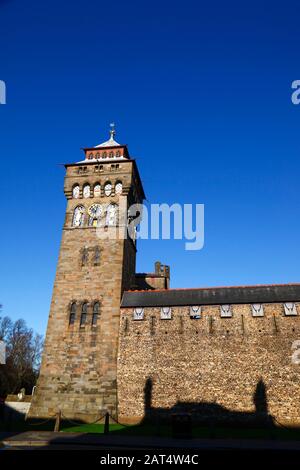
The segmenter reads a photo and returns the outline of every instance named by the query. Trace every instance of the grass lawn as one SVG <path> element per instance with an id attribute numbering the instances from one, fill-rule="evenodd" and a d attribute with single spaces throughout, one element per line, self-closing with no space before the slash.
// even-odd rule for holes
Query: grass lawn
<path id="1" fill-rule="evenodd" d="M 133 435 L 146 436 L 159 436 L 171 437 L 171 427 L 167 425 L 162 425 L 158 430 L 157 426 L 149 424 L 137 425 L 131 425 L 125 426 L 117 424 L 110 424 L 109 429 L 109 433 L 113 434 L 135 436 Z M 96 424 L 86 425 L 84 424 L 79 426 L 70 426 L 72 427 L 62 425 L 61 430 L 63 432 L 76 432 L 99 433 L 104 433 L 104 424 Z"/>
<path id="2" fill-rule="evenodd" d="M 213 428 L 206 426 L 198 426 L 194 425 L 192 433 L 193 437 L 204 438 L 214 438 L 265 439 L 300 440 L 300 429 L 289 429 L 277 427 L 273 427 L 269 429 L 263 428 L 222 427 L 220 426 Z M 139 425 L 135 425 L 123 426 L 118 424 L 110 423 L 109 430 L 112 435 L 145 436 L 151 436 L 172 437 L 172 429 L 170 425 L 164 424 L 158 426 L 154 424 L 146 423 Z M 14 423 L 8 428 L 0 425 L 0 431 L 12 431 L 16 432 L 35 431 L 53 431 L 54 427 L 54 421 L 36 425 L 33 422 L 19 421 Z M 89 424 L 73 425 L 66 421 L 61 421 L 60 432 L 96 433 L 102 434 L 104 431 L 104 424 Z"/>
<path id="3" fill-rule="evenodd" d="M 62 432 L 73 432 L 94 433 L 100 433 L 100 434 L 104 432 L 104 424 L 84 424 L 77 426 L 71 426 L 66 423 L 66 425 L 62 424 L 61 429 Z M 118 431 L 124 429 L 124 427 L 120 425 L 116 424 L 111 424 L 110 427 L 110 432 L 113 432 Z"/>
<path id="4" fill-rule="evenodd" d="M 192 433 L 193 437 L 198 438 L 229 438 L 233 439 L 237 438 L 242 439 L 272 439 L 295 440 L 300 440 L 300 430 L 296 429 L 274 428 L 270 429 L 258 428 L 235 428 L 217 427 L 214 429 L 202 426 L 194 426 Z M 133 436 L 135 435 L 144 436 L 151 436 L 172 437 L 172 428 L 168 425 L 162 425 L 158 428 L 157 426 L 149 424 L 137 425 L 133 425 L 124 427 L 117 424 L 110 424 L 110 433 L 113 434 Z M 61 431 L 64 432 L 76 432 L 99 433 L 104 433 L 104 424 L 96 424 L 90 425 L 86 425 L 68 427 L 62 426 Z"/>

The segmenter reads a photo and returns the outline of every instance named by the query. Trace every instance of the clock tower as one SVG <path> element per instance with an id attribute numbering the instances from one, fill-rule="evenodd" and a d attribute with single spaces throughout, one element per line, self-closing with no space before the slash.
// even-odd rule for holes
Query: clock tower
<path id="1" fill-rule="evenodd" d="M 94 147 L 84 149 L 85 159 L 79 162 L 65 164 L 66 171 L 64 189 L 67 202 L 66 213 L 48 323 L 40 375 L 30 410 L 30 417 L 44 417 L 54 415 L 59 408 L 67 418 L 91 420 L 108 411 L 116 416 L 118 405 L 117 376 L 117 360 L 120 314 L 120 302 L 123 291 L 135 286 L 135 272 L 136 248 L 135 241 L 126 235 L 128 209 L 132 204 L 141 203 L 145 196 L 135 160 L 130 157 L 127 146 L 115 142 L 115 126 L 111 124 L 110 139 Z"/>

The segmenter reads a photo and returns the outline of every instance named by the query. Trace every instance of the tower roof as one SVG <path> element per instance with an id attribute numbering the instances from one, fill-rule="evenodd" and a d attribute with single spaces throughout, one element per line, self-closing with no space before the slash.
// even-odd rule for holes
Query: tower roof
<path id="1" fill-rule="evenodd" d="M 113 139 L 116 133 L 115 129 L 115 125 L 116 124 L 112 123 L 110 125 L 110 139 L 100 144 L 95 146 L 94 148 L 113 147 L 120 147 L 121 145 Z"/>
<path id="2" fill-rule="evenodd" d="M 95 146 L 83 149 L 85 153 L 85 159 L 76 163 L 80 164 L 85 163 L 88 161 L 92 162 L 99 161 L 113 161 L 126 159 L 130 158 L 128 150 L 126 145 L 122 145 L 115 141 L 114 137 L 116 132 L 115 129 L 115 124 L 111 122 L 110 127 L 110 138 L 106 141 L 102 143 Z"/>
<path id="3" fill-rule="evenodd" d="M 300 284 L 294 284 L 270 285 L 219 287 L 184 289 L 153 290 L 141 291 L 125 291 L 122 300 L 121 307 L 127 307 L 184 306 L 234 304 L 265 303 L 284 302 L 299 302 L 300 298 Z"/>

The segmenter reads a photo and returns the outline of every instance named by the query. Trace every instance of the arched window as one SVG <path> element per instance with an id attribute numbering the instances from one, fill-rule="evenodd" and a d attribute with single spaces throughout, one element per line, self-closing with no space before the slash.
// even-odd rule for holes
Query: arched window
<path id="1" fill-rule="evenodd" d="M 69 321 L 69 325 L 73 325 L 75 323 L 76 315 L 76 302 L 73 302 L 71 305 L 70 310 Z"/>
<path id="2" fill-rule="evenodd" d="M 99 302 L 95 302 L 93 308 L 92 325 L 92 326 L 96 326 L 98 321 L 100 310 L 100 306 Z"/>
<path id="3" fill-rule="evenodd" d="M 99 183 L 96 183 L 94 187 L 94 197 L 100 197 L 101 195 L 101 187 Z"/>
<path id="4" fill-rule="evenodd" d="M 122 194 L 122 182 L 118 181 L 115 186 L 115 194 L 118 195 Z"/>
<path id="5" fill-rule="evenodd" d="M 72 224 L 75 227 L 82 227 L 84 222 L 84 216 L 85 210 L 83 206 L 77 206 L 74 211 L 73 219 Z"/>
<path id="6" fill-rule="evenodd" d="M 107 208 L 106 217 L 106 226 L 113 226 L 117 224 L 117 216 L 118 208 L 117 204 L 109 204 Z"/>
<path id="7" fill-rule="evenodd" d="M 119 158 L 120 157 L 120 153 L 119 149 L 116 153 L 116 157 Z"/>
<path id="8" fill-rule="evenodd" d="M 82 304 L 82 308 L 80 322 L 80 326 L 84 326 L 86 324 L 87 316 L 87 310 L 88 306 L 87 302 L 85 302 Z"/>
<path id="9" fill-rule="evenodd" d="M 112 191 L 112 184 L 110 182 L 106 182 L 104 188 L 104 192 L 106 196 L 110 196 Z"/>
<path id="10" fill-rule="evenodd" d="M 103 158 L 107 158 L 107 153 L 105 150 L 102 155 Z"/>
<path id="11" fill-rule="evenodd" d="M 88 261 L 88 250 L 85 246 L 82 250 L 81 262 L 82 266 L 83 266 L 87 265 Z"/>
<path id="12" fill-rule="evenodd" d="M 100 264 L 100 248 L 98 247 L 95 248 L 94 257 L 94 265 L 97 266 Z"/>
<path id="13" fill-rule="evenodd" d="M 113 151 L 110 151 L 109 154 L 109 158 L 113 158 L 114 156 L 114 155 Z"/>
<path id="14" fill-rule="evenodd" d="M 72 197 L 77 199 L 78 198 L 79 198 L 80 193 L 80 189 L 78 184 L 77 184 L 73 186 L 72 195 Z"/>
<path id="15" fill-rule="evenodd" d="M 85 198 L 89 198 L 90 196 L 90 186 L 91 185 L 87 184 L 85 186 L 84 184 L 83 191 L 83 197 Z"/>

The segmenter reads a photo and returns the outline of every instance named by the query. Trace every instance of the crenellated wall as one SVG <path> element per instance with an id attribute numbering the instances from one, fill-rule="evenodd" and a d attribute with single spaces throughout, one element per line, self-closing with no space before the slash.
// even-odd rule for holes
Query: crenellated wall
<path id="1" fill-rule="evenodd" d="M 121 308 L 117 388 L 119 421 L 138 422 L 147 414 L 177 410 L 186 410 L 197 416 L 211 415 L 217 418 L 237 417 L 241 420 L 268 414 L 282 423 L 295 425 L 300 423 L 299 399 L 300 395 L 300 365 L 292 363 L 293 342 L 300 339 L 300 303 L 296 304 L 297 316 L 286 316 L 283 304 L 268 303 L 263 305 L 264 317 L 253 317 L 250 305 L 231 305 L 232 318 L 220 318 L 220 306 L 202 306 L 200 319 L 190 319 L 190 307 L 172 307 L 172 320 L 160 320 L 160 307 L 144 308 L 144 320 L 133 320 L 133 308 Z"/>

